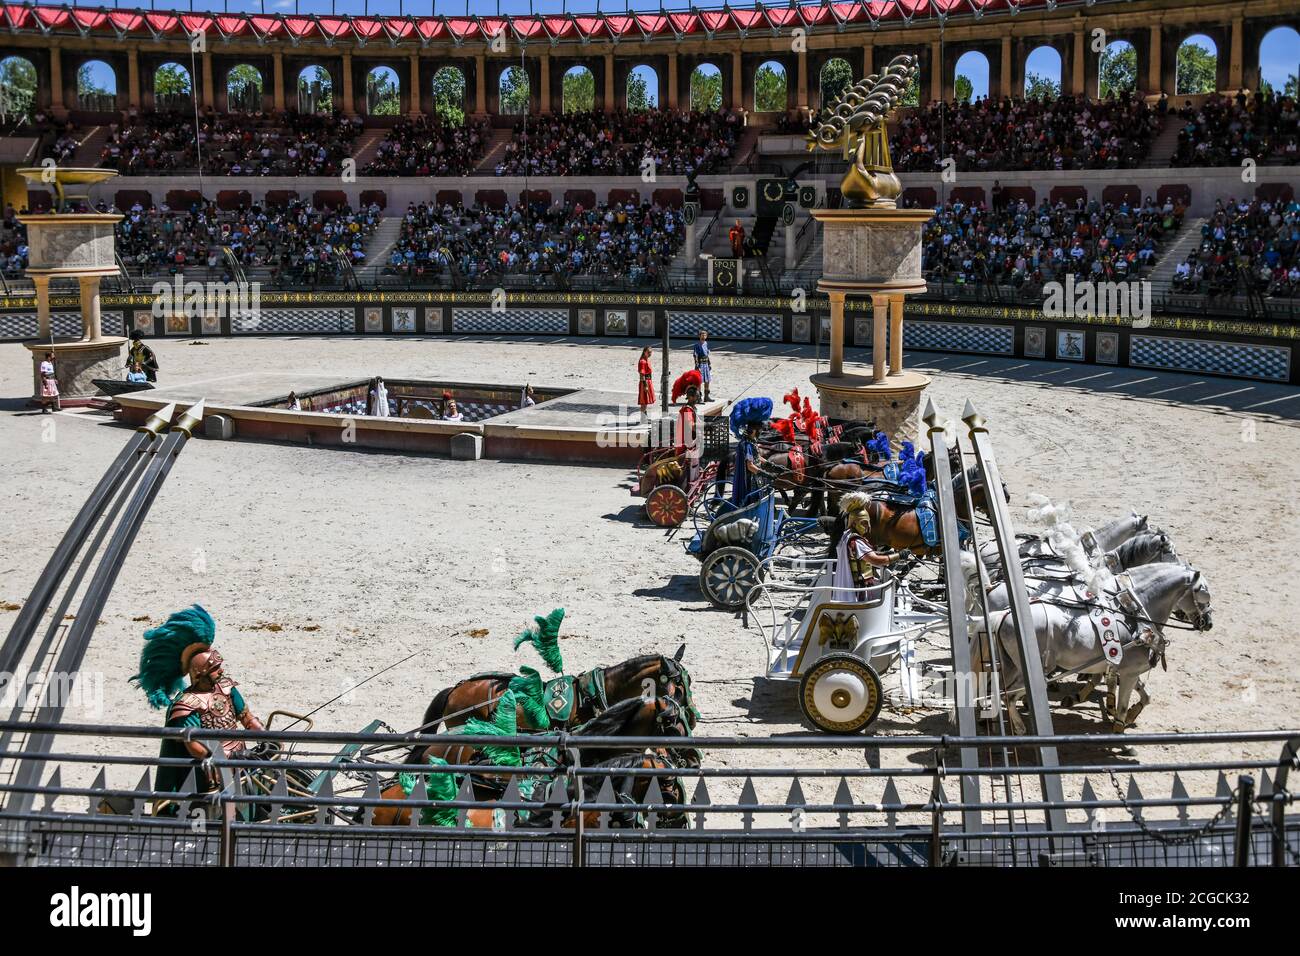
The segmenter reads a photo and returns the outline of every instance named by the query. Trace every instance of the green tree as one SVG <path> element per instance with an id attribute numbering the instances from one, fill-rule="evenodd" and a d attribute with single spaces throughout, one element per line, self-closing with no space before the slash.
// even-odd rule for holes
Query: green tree
<path id="1" fill-rule="evenodd" d="M 629 73 L 627 84 L 627 111 L 644 111 L 651 107 L 647 81 L 643 75 L 634 71 Z"/>
<path id="2" fill-rule="evenodd" d="M 590 70 L 580 67 L 565 73 L 562 80 L 562 100 L 561 107 L 563 113 L 590 112 L 595 109 L 595 97 L 594 76 Z"/>
<path id="3" fill-rule="evenodd" d="M 241 64 L 232 68 L 227 75 L 227 95 L 230 107 L 235 110 L 254 111 L 260 110 L 261 96 L 263 87 L 261 73 L 254 67 L 247 64 Z"/>
<path id="4" fill-rule="evenodd" d="M 79 96 L 88 94 L 101 95 L 113 95 L 114 91 L 108 89 L 106 85 L 95 79 L 93 70 L 94 62 L 86 62 L 79 67 L 77 77 L 77 90 Z"/>
<path id="5" fill-rule="evenodd" d="M 465 120 L 464 104 L 466 95 L 466 80 L 462 71 L 454 67 L 443 67 L 436 72 L 433 79 L 433 99 L 434 113 L 446 124 L 458 126 L 463 125 Z"/>
<path id="6" fill-rule="evenodd" d="M 500 94 L 500 114 L 505 115 L 525 115 L 529 109 L 530 86 L 527 73 L 520 67 L 510 66 L 502 73 L 499 86 Z"/>
<path id="7" fill-rule="evenodd" d="M 785 71 L 777 64 L 769 62 L 761 65 L 755 75 L 755 103 L 754 108 L 756 112 L 784 112 L 787 107 L 787 80 Z"/>
<path id="8" fill-rule="evenodd" d="M 1060 83 L 1038 73 L 1027 73 L 1025 80 L 1025 99 L 1054 99 L 1060 95 Z"/>
<path id="9" fill-rule="evenodd" d="M 960 74 L 956 77 L 954 94 L 957 102 L 968 103 L 971 101 L 973 94 L 973 83 L 965 74 Z"/>
<path id="10" fill-rule="evenodd" d="M 370 115 L 383 116 L 396 116 L 400 114 L 400 89 L 395 73 L 388 68 L 381 67 L 371 71 L 367 78 L 367 104 Z"/>
<path id="11" fill-rule="evenodd" d="M 918 107 L 920 104 L 920 91 L 919 74 L 913 76 L 912 81 L 902 100 L 901 105 L 905 107 Z"/>
<path id="12" fill-rule="evenodd" d="M 1217 87 L 1216 78 L 1217 56 L 1201 45 L 1196 43 L 1186 42 L 1180 46 L 1177 55 L 1176 84 L 1175 94 L 1195 95 L 1214 92 Z"/>
<path id="13" fill-rule="evenodd" d="M 696 112 L 713 112 L 721 109 L 723 100 L 722 95 L 722 79 L 721 72 L 715 68 L 707 71 L 702 65 L 692 71 L 690 82 L 690 109 Z"/>
<path id="14" fill-rule="evenodd" d="M 1103 51 L 1099 60 L 1099 94 L 1103 99 L 1136 89 L 1137 67 L 1137 51 L 1131 44 L 1117 42 L 1110 45 Z"/>
<path id="15" fill-rule="evenodd" d="M 154 91 L 156 95 L 169 96 L 186 96 L 191 95 L 192 91 L 191 79 L 188 71 L 176 63 L 167 63 L 157 69 L 154 76 Z"/>
<path id="16" fill-rule="evenodd" d="M 13 56 L 0 61 L 0 114 L 16 114 L 24 116 L 30 114 L 37 87 L 37 75 L 34 65 L 23 57 Z"/>
<path id="17" fill-rule="evenodd" d="M 820 101 L 822 108 L 827 108 L 852 84 L 851 68 L 848 62 L 840 58 L 833 58 L 823 66 L 820 76 Z"/>

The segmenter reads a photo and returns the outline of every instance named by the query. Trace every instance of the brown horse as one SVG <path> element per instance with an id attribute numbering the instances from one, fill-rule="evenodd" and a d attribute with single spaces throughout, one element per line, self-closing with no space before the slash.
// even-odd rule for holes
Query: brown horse
<path id="1" fill-rule="evenodd" d="M 643 655 L 610 667 L 593 669 L 575 677 L 575 701 L 568 718 L 559 722 L 551 721 L 552 729 L 568 729 L 587 722 L 612 705 L 626 700 L 646 696 L 648 692 L 671 697 L 685 707 L 692 727 L 698 716 L 692 694 L 689 674 L 681 661 L 686 648 L 683 643 L 671 659 L 660 655 Z M 430 732 L 440 723 L 449 730 L 473 718 L 491 721 L 496 713 L 496 701 L 507 691 L 510 681 L 520 675 L 502 672 L 476 675 L 438 693 L 427 708 L 418 731 Z M 542 731 L 520 702 L 516 705 L 517 725 L 522 733 Z M 407 762 L 420 762 L 414 749 L 408 756 Z"/>
<path id="2" fill-rule="evenodd" d="M 619 702 L 571 731 L 573 737 L 656 737 L 684 739 L 691 737 L 689 708 L 671 697 L 659 696 L 629 699 Z M 438 757 L 450 764 L 462 766 L 481 765 L 481 772 L 470 772 L 476 801 L 500 800 L 507 790 L 512 773 L 502 770 L 495 771 L 483 754 L 483 745 L 440 742 L 419 749 L 419 759 L 411 762 L 425 764 L 429 757 Z M 524 750 L 521 756 L 524 766 L 551 768 L 551 773 L 526 775 L 538 779 L 532 792 L 543 795 L 549 783 L 569 767 L 570 755 L 540 746 Z M 605 766 L 628 755 L 634 749 L 614 744 L 599 748 L 581 748 L 581 766 Z M 404 806 L 375 807 L 372 826 L 400 826 L 410 824 L 410 810 Z M 665 747 L 662 752 L 669 767 L 699 768 L 699 751 L 693 748 Z M 468 809 L 467 819 L 473 827 L 491 827 L 491 807 Z M 404 800 L 407 794 L 399 782 L 395 781 L 380 793 L 385 800 Z"/>

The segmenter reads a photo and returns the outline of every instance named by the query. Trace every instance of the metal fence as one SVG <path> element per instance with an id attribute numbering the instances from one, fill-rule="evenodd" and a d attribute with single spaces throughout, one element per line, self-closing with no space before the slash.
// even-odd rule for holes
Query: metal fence
<path id="1" fill-rule="evenodd" d="M 198 732 L 214 755 L 223 753 L 219 740 L 240 738 L 249 748 L 275 741 L 275 751 L 210 762 L 217 788 L 202 793 L 191 761 L 143 755 L 163 738 L 184 739 L 184 730 L 9 723 L 0 731 L 96 738 L 111 744 L 114 754 L 0 751 L 0 794 L 0 855 L 25 865 L 490 866 L 1165 866 L 1294 865 L 1300 861 L 1300 818 L 1287 814 L 1295 797 L 1286 787 L 1300 744 L 1297 732 L 998 737 L 698 737 L 685 741 L 703 757 L 699 768 L 663 763 L 609 770 L 583 759 L 592 749 L 681 747 L 682 739 L 582 737 L 563 733 L 517 737 L 273 731 Z M 403 765 L 400 759 L 412 743 L 484 743 L 539 748 L 561 755 L 559 766 Z M 1069 754 L 1109 754 L 1122 745 L 1158 748 L 1163 755 L 1192 745 L 1224 755 L 1207 760 L 1069 762 Z M 456 774 L 455 799 L 430 800 L 421 780 L 407 796 L 391 789 L 397 772 Z M 954 754 L 973 746 L 983 755 L 1008 747 L 1020 756 L 1017 767 L 955 765 Z M 152 789 L 158 768 L 187 766 L 191 775 L 178 793 Z M 40 763 L 37 786 L 16 785 L 12 765 L 20 760 Z M 1055 776 L 1069 795 L 1057 802 L 1044 798 L 1043 775 Z M 1063 760 L 1057 769 L 1038 764 L 1036 754 L 1042 746 L 1055 747 Z M 499 796 L 476 793 L 484 777 L 510 778 Z M 409 819 L 384 827 L 377 816 L 386 808 L 409 811 Z M 425 809 L 455 813 L 438 826 L 425 818 Z M 169 797 L 176 801 L 175 816 L 152 812 Z M 886 768 L 881 754 L 893 751 L 909 758 Z M 1048 828 L 1049 810 L 1059 810 L 1065 826 Z M 1269 753 L 1284 744 L 1277 758 L 1233 756 L 1244 752 Z M 521 795 L 522 780 L 541 779 L 530 796 Z M 948 797 L 957 792 L 979 794 L 976 803 Z M 111 786 L 108 778 L 136 779 L 132 787 Z M 762 751 L 776 764 L 750 759 Z"/>

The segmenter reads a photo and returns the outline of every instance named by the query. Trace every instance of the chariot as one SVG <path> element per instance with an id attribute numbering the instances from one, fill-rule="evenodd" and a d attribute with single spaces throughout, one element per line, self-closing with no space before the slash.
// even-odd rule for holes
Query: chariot
<path id="1" fill-rule="evenodd" d="M 728 483 L 724 468 L 729 456 L 726 416 L 704 416 L 696 454 L 689 450 L 680 454 L 674 446 L 659 447 L 647 452 L 639 462 L 631 495 L 645 499 L 644 509 L 647 517 L 657 526 L 673 528 L 678 527 L 710 497 L 725 495 Z"/>

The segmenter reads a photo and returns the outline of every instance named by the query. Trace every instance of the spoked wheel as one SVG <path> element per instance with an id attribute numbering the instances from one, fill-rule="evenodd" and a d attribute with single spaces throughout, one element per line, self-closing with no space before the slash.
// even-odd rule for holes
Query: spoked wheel
<path id="1" fill-rule="evenodd" d="M 840 653 L 823 656 L 801 679 L 799 702 L 804 715 L 819 731 L 836 734 L 852 734 L 863 730 L 875 720 L 883 703 L 882 683 L 872 665 L 853 655 Z"/>
<path id="2" fill-rule="evenodd" d="M 753 587 L 759 583 L 759 559 L 750 551 L 742 547 L 728 546 L 714 551 L 704 559 L 699 578 L 701 589 L 714 607 L 726 610 L 738 610 L 744 606 L 746 596 Z"/>
<path id="3" fill-rule="evenodd" d="M 663 527 L 678 527 L 685 519 L 688 508 L 687 496 L 684 490 L 675 484 L 663 484 L 655 487 L 647 497 L 645 503 L 645 511 L 648 518 L 657 525 Z"/>

